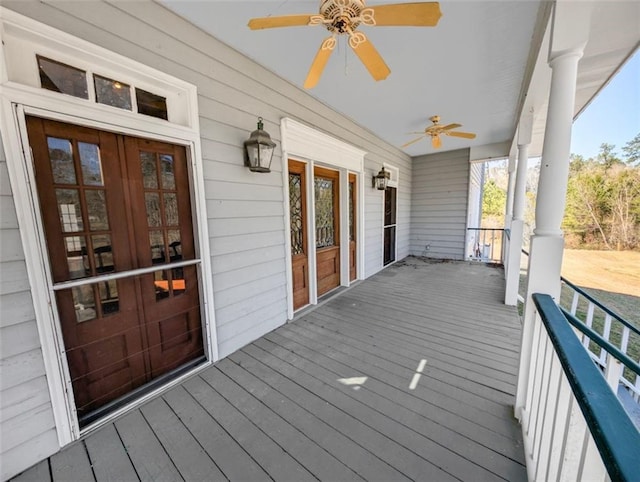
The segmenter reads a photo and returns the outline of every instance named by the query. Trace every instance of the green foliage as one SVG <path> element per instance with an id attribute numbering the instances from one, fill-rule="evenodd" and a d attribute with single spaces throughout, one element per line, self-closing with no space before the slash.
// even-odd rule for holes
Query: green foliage
<path id="1" fill-rule="evenodd" d="M 585 159 L 578 155 L 571 155 L 570 174 L 567 190 L 567 201 L 563 227 L 570 241 L 582 247 L 603 247 L 607 249 L 637 249 L 640 244 L 640 166 L 635 167 L 628 156 L 624 163 L 615 153 L 615 146 L 603 143 L 596 159 Z M 639 135 L 634 140 L 629 142 L 624 150 L 625 155 L 638 155 Z"/>
<path id="2" fill-rule="evenodd" d="M 626 158 L 627 163 L 638 166 L 640 165 L 640 133 L 638 133 L 633 139 L 628 142 L 622 149 Z"/>
<path id="3" fill-rule="evenodd" d="M 482 204 L 483 208 L 483 218 L 489 216 L 502 216 L 504 215 L 506 200 L 506 191 L 498 186 L 495 181 L 492 179 L 485 183 L 484 187 Z"/>

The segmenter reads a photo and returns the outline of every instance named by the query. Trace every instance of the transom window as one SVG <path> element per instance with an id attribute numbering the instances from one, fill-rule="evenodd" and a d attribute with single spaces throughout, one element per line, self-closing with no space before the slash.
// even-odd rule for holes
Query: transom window
<path id="1" fill-rule="evenodd" d="M 40 80 L 41 88 L 65 94 L 84 99 L 89 99 L 89 90 L 95 91 L 95 102 L 106 105 L 166 120 L 168 119 L 166 98 L 164 97 L 128 84 L 124 82 L 94 73 L 93 74 L 81 69 L 61 62 L 38 55 L 36 55 Z"/>

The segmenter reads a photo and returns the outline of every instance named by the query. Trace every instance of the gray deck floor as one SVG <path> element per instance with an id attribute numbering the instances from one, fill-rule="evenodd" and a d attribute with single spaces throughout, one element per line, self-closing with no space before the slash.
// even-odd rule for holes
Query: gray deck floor
<path id="1" fill-rule="evenodd" d="M 521 434 L 512 414 L 521 327 L 515 309 L 502 305 L 503 270 L 477 264 L 429 262 L 410 257 L 333 298 L 289 324 L 274 331 L 161 396 L 122 417 L 25 472 L 17 480 L 95 481 L 112 480 L 227 480 L 338 481 L 363 480 L 397 481 L 498 480 L 526 480 Z M 410 385 L 423 358 L 427 362 L 414 390 Z"/>

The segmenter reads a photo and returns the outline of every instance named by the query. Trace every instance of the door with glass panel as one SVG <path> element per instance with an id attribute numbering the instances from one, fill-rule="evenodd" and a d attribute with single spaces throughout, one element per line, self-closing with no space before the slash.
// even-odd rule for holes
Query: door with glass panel
<path id="1" fill-rule="evenodd" d="M 37 188 L 53 283 L 77 412 L 81 424 L 90 422 L 98 414 L 127 401 L 139 387 L 148 387 L 204 358 L 200 305 L 186 154 L 184 147 L 126 136 L 32 117 L 27 117 L 27 129 L 33 156 Z"/>
<path id="2" fill-rule="evenodd" d="M 322 168 L 314 167 L 315 218 L 316 248 L 317 294 L 319 296 L 340 285 L 340 247 L 339 218 L 339 172 Z"/>
<path id="3" fill-rule="evenodd" d="M 397 189 L 389 187 L 384 191 L 384 242 L 383 265 L 386 265 L 396 260 L 396 219 L 397 215 L 396 211 L 397 201 Z"/>
<path id="4" fill-rule="evenodd" d="M 305 173 L 305 163 L 289 160 L 289 190 L 290 212 L 292 269 L 293 291 L 293 305 L 294 310 L 309 304 L 309 276 L 308 271 L 307 236 L 306 186 Z"/>
<path id="5" fill-rule="evenodd" d="M 357 246 L 356 231 L 357 231 L 356 226 L 357 218 L 356 214 L 357 206 L 356 175 L 349 173 L 349 188 L 348 192 L 349 198 L 349 280 L 352 281 L 356 279 L 357 273 L 357 255 L 356 250 Z"/>

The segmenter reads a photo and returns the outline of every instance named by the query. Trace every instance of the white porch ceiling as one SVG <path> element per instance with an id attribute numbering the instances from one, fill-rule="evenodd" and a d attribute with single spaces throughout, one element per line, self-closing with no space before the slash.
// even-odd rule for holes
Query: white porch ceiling
<path id="1" fill-rule="evenodd" d="M 477 133 L 475 140 L 444 137 L 442 151 L 471 147 L 477 152 L 492 152 L 484 146 L 512 142 L 527 88 L 527 65 L 531 69 L 538 55 L 534 39 L 539 13 L 545 2 L 537 0 L 465 1 L 440 1 L 443 16 L 436 27 L 360 27 L 382 55 L 392 72 L 386 80 L 375 82 L 342 38 L 317 85 L 306 92 L 397 147 L 416 137 L 406 133 L 423 130 L 430 122 L 429 117 L 438 113 L 444 123 L 456 122 L 464 125 L 460 130 Z M 246 26 L 249 18 L 302 13 L 316 13 L 320 2 L 316 0 L 207 1 L 197 0 L 160 0 L 169 8 L 204 30 L 300 88 L 318 48 L 328 33 L 323 27 L 295 27 L 252 31 Z M 585 56 L 584 86 L 579 88 L 577 112 L 593 97 L 639 41 L 639 18 L 633 19 L 634 6 L 640 2 L 607 2 L 604 9 L 605 24 L 596 18 L 599 39 L 591 45 L 592 55 Z M 544 125 L 547 89 L 538 87 L 542 94 L 535 96 L 536 126 Z M 436 152 L 427 138 L 403 150 L 408 154 L 415 156 Z M 538 154 L 542 144 L 535 136 L 532 155 Z M 403 3 L 403 0 L 371 1 L 367 4 Z"/>

